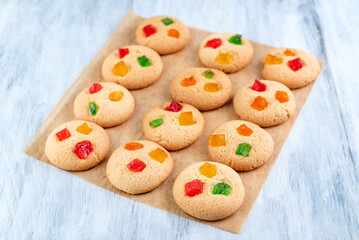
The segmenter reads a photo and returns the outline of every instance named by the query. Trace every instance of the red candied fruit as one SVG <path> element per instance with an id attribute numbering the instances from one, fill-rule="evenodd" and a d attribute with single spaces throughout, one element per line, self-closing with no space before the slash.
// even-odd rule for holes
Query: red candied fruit
<path id="1" fill-rule="evenodd" d="M 206 47 L 210 47 L 214 49 L 215 49 L 222 45 L 222 40 L 220 38 L 216 38 L 208 41 L 207 42 L 205 46 Z"/>
<path id="2" fill-rule="evenodd" d="M 98 92 L 103 88 L 101 84 L 95 83 L 89 88 L 89 93 L 92 94 L 96 93 L 97 92 Z"/>
<path id="3" fill-rule="evenodd" d="M 266 89 L 266 85 L 262 83 L 258 80 L 256 79 L 252 87 L 250 88 L 253 90 L 259 92 L 264 92 Z"/>
<path id="4" fill-rule="evenodd" d="M 125 56 L 129 54 L 129 49 L 127 48 L 119 48 L 118 53 L 119 51 L 119 58 L 121 59 L 125 57 Z"/>
<path id="5" fill-rule="evenodd" d="M 181 111 L 182 107 L 182 105 L 175 101 L 172 101 L 170 105 L 165 108 L 166 111 L 178 112 Z"/>
<path id="6" fill-rule="evenodd" d="M 185 184 L 185 191 L 187 196 L 189 197 L 193 197 L 202 193 L 203 191 L 203 184 L 200 180 L 196 179 L 192 181 Z"/>
<path id="7" fill-rule="evenodd" d="M 75 147 L 74 153 L 78 156 L 78 158 L 82 159 L 86 159 L 89 154 L 93 151 L 93 147 L 91 142 L 87 140 L 83 140 L 85 141 L 79 142 L 77 143 Z"/>
<path id="8" fill-rule="evenodd" d="M 71 134 L 67 128 L 64 128 L 64 129 L 56 133 L 56 135 L 59 141 L 62 141 L 70 137 L 71 135 Z"/>
<path id="9" fill-rule="evenodd" d="M 290 61 L 288 61 L 288 65 L 293 71 L 297 71 L 301 69 L 303 66 L 303 64 L 300 58 L 295 58 L 297 59 L 294 59 Z"/>
<path id="10" fill-rule="evenodd" d="M 148 24 L 150 25 L 146 25 L 143 29 L 143 31 L 146 37 L 148 37 L 156 33 L 156 29 L 152 26 L 154 25 Z"/>
<path id="11" fill-rule="evenodd" d="M 136 158 L 137 159 L 133 159 L 127 166 L 128 169 L 134 172 L 141 172 L 146 166 L 146 164 L 142 161 Z"/>

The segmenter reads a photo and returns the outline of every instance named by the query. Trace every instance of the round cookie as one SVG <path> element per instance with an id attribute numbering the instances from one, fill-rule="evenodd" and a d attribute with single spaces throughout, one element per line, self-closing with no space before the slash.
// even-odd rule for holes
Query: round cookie
<path id="1" fill-rule="evenodd" d="M 138 194 L 148 192 L 158 187 L 161 183 L 165 181 L 172 171 L 173 167 L 173 160 L 169 153 L 162 147 L 156 143 L 144 140 L 124 144 L 115 150 L 111 156 L 107 164 L 107 176 L 112 185 L 113 185 L 118 189 L 131 194 Z"/>
<path id="2" fill-rule="evenodd" d="M 318 60 L 308 53 L 302 50 L 297 49 L 293 49 L 279 48 L 268 54 L 263 60 L 262 65 L 263 67 L 261 72 L 264 79 L 272 80 L 280 82 L 284 84 L 291 89 L 299 88 L 305 86 L 314 81 L 315 81 L 319 74 L 321 68 Z"/>
<path id="3" fill-rule="evenodd" d="M 153 108 L 146 113 L 143 119 L 143 128 L 144 134 L 147 139 L 158 143 L 168 150 L 178 150 L 187 147 L 196 141 L 202 133 L 204 128 L 204 119 L 201 113 L 194 107 L 190 105 L 173 101 L 171 102 L 173 103 L 165 102 L 162 107 L 158 106 Z"/>
<path id="4" fill-rule="evenodd" d="M 167 16 L 156 16 L 145 20 L 137 27 L 136 34 L 136 40 L 137 44 L 146 46 L 151 48 L 160 54 L 168 54 L 176 52 L 184 48 L 188 43 L 190 39 L 190 32 L 188 28 L 179 20 L 175 18 Z"/>
<path id="5" fill-rule="evenodd" d="M 176 76 L 173 80 L 170 86 L 170 94 L 176 101 L 183 102 L 187 103 L 192 105 L 201 111 L 206 111 L 221 107 L 230 99 L 232 91 L 232 83 L 230 79 L 222 72 L 218 70 L 205 68 L 191 68 L 187 69 Z"/>
<path id="6" fill-rule="evenodd" d="M 137 89 L 146 87 L 151 84 L 158 80 L 162 72 L 163 68 L 163 64 L 160 56 L 156 52 L 149 48 L 142 46 L 132 45 L 121 48 L 114 51 L 107 56 L 102 66 L 102 74 L 105 81 L 117 83 L 129 89 Z"/>
<path id="7" fill-rule="evenodd" d="M 114 83 L 95 83 L 85 89 L 79 93 L 74 102 L 74 112 L 76 119 L 90 121 L 98 124 L 103 127 L 110 127 L 118 125 L 129 119 L 134 110 L 135 106 L 134 98 L 128 90 L 122 86 Z"/>
<path id="8" fill-rule="evenodd" d="M 244 187 L 240 176 L 232 169 L 221 163 L 209 162 L 198 162 L 189 166 L 180 173 L 176 179 L 173 186 L 173 195 L 176 203 L 183 211 L 190 215 L 199 219 L 210 221 L 216 221 L 228 217 L 237 211 L 241 205 L 243 201 L 245 193 Z"/>
<path id="9" fill-rule="evenodd" d="M 238 34 L 224 33 L 216 33 L 211 35 L 204 39 L 199 48 L 199 57 L 202 63 L 207 67 L 214 68 L 218 69 L 227 73 L 231 73 L 236 72 L 243 68 L 251 61 L 253 54 L 253 49 L 251 44 L 249 40 L 242 38 L 242 36 Z"/>
<path id="10" fill-rule="evenodd" d="M 239 120 L 233 120 L 225 123 L 218 127 L 209 138 L 209 147 L 208 145 L 209 154 L 212 160 L 218 162 L 225 164 L 237 171 L 247 171 L 252 170 L 261 166 L 267 162 L 273 152 L 274 144 L 272 137 L 267 131 L 252 123 Z"/>
<path id="11" fill-rule="evenodd" d="M 91 122 L 81 121 L 73 121 L 67 122 L 57 127 L 51 132 L 46 141 L 45 150 L 46 155 L 50 162 L 57 167 L 65 170 L 80 171 L 89 169 L 97 165 L 104 159 L 108 152 L 110 147 L 110 139 L 105 130 L 96 124 Z"/>
<path id="12" fill-rule="evenodd" d="M 239 115 L 240 119 L 252 122 L 262 127 L 271 127 L 285 122 L 292 114 L 296 106 L 295 98 L 291 91 L 284 85 L 278 82 L 265 80 L 255 81 L 239 89 L 234 96 L 233 101 L 235 112 Z"/>

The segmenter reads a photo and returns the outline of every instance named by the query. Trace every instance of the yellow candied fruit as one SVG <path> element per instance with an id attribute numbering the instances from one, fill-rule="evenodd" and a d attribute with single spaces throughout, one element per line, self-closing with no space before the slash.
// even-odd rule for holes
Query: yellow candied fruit
<path id="1" fill-rule="evenodd" d="M 169 30 L 167 35 L 170 37 L 175 38 L 179 38 L 180 36 L 180 34 L 178 30 L 172 28 L 170 29 Z"/>
<path id="2" fill-rule="evenodd" d="M 192 112 L 182 112 L 178 118 L 179 120 L 179 125 L 182 126 L 188 126 L 193 125 L 197 123 L 193 118 L 193 116 Z"/>
<path id="3" fill-rule="evenodd" d="M 167 155 L 162 149 L 158 148 L 154 150 L 149 153 L 149 155 L 152 159 L 161 163 L 163 163 L 167 157 Z"/>
<path id="4" fill-rule="evenodd" d="M 216 176 L 217 170 L 217 168 L 215 164 L 212 164 L 207 162 L 205 163 L 199 167 L 199 170 L 201 174 L 209 178 L 213 178 L 211 177 Z"/>
<path id="5" fill-rule="evenodd" d="M 128 73 L 128 69 L 126 65 L 123 61 L 121 61 L 115 65 L 112 70 L 113 74 L 117 76 L 123 77 Z"/>
<path id="6" fill-rule="evenodd" d="M 219 85 L 216 83 L 206 83 L 204 87 L 204 90 L 208 92 L 217 92 L 221 89 L 219 89 Z"/>
<path id="7" fill-rule="evenodd" d="M 231 54 L 227 53 L 221 53 L 217 55 L 216 60 L 219 64 L 226 65 L 230 64 L 232 62 L 233 58 L 233 56 Z"/>
<path id="8" fill-rule="evenodd" d="M 88 135 L 89 134 L 93 131 L 92 130 L 85 121 L 83 124 L 77 127 L 76 131 L 82 134 Z"/>
<path id="9" fill-rule="evenodd" d="M 264 59 L 265 64 L 273 65 L 278 64 L 282 64 L 283 60 L 283 58 L 275 56 L 276 55 L 268 54 L 265 59 L 265 61 Z"/>
<path id="10" fill-rule="evenodd" d="M 226 142 L 225 135 L 223 134 L 218 134 L 214 135 L 210 135 L 209 140 L 209 142 L 210 146 L 215 147 L 226 146 Z"/>
<path id="11" fill-rule="evenodd" d="M 115 91 L 110 93 L 108 99 L 109 97 L 109 100 L 113 101 L 117 101 L 116 102 L 121 100 L 123 96 L 123 92 L 121 91 Z"/>

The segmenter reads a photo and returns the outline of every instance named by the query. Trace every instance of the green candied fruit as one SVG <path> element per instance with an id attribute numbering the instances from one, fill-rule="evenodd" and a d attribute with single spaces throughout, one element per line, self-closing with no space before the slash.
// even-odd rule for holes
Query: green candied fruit
<path id="1" fill-rule="evenodd" d="M 138 57 L 138 61 L 140 65 L 140 66 L 145 67 L 149 67 L 151 65 L 151 61 L 144 55 L 140 57 Z"/>
<path id="2" fill-rule="evenodd" d="M 231 189 L 230 185 L 229 185 L 225 183 L 221 182 L 222 183 L 218 183 L 214 186 L 213 191 L 212 193 L 215 194 L 221 194 L 227 196 L 228 196 L 229 193 Z"/>
<path id="3" fill-rule="evenodd" d="M 150 122 L 150 126 L 153 128 L 156 128 L 162 125 L 164 121 L 163 120 L 162 118 L 158 118 L 158 119 L 153 120 Z"/>
<path id="4" fill-rule="evenodd" d="M 161 20 L 166 26 L 172 24 L 173 22 L 173 20 L 169 18 L 165 17 L 167 18 L 164 18 Z"/>
<path id="5" fill-rule="evenodd" d="M 90 102 L 89 104 L 89 108 L 91 116 L 95 116 L 97 114 L 98 110 L 98 105 L 94 102 Z"/>
<path id="6" fill-rule="evenodd" d="M 240 45 L 242 44 L 242 40 L 241 39 L 242 35 L 236 34 L 237 35 L 233 35 L 228 41 L 228 42 L 233 44 Z"/>
<path id="7" fill-rule="evenodd" d="M 203 72 L 203 76 L 204 76 L 208 79 L 212 79 L 214 75 L 214 74 L 211 70 L 207 70 Z"/>
<path id="8" fill-rule="evenodd" d="M 252 147 L 250 144 L 244 143 L 242 143 L 238 145 L 236 152 L 237 155 L 240 155 L 246 157 L 248 156 L 250 151 Z"/>

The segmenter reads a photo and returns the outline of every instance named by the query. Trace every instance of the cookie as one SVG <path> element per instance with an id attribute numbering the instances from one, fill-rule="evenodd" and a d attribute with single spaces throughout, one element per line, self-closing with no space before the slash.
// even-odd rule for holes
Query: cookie
<path id="1" fill-rule="evenodd" d="M 129 119 L 133 112 L 135 107 L 134 99 L 130 92 L 126 88 L 114 83 L 94 83 L 79 93 L 74 102 L 74 112 L 76 119 L 94 122 L 103 127 L 110 127 L 118 125 Z"/>
<path id="2" fill-rule="evenodd" d="M 240 176 L 232 169 L 221 163 L 209 162 L 198 162 L 189 166 L 180 173 L 176 179 L 173 186 L 173 196 L 178 206 L 185 212 L 190 215 L 199 219 L 210 221 L 220 220 L 229 216 L 236 212 L 242 204 L 245 193 L 244 187 Z"/>
<path id="3" fill-rule="evenodd" d="M 192 105 L 201 111 L 206 111 L 218 108 L 222 106 L 230 99 L 232 91 L 232 83 L 230 79 L 222 72 L 214 69 L 202 68 L 191 68 L 187 69 L 176 76 L 173 80 L 170 86 L 170 94 L 176 101 L 183 102 L 187 103 Z"/>
<path id="4" fill-rule="evenodd" d="M 249 40 L 242 38 L 242 35 L 237 34 L 225 33 L 216 33 L 211 35 L 204 39 L 199 48 L 199 56 L 200 60 L 206 67 L 218 69 L 227 73 L 231 73 L 236 72 L 243 68 L 251 61 L 253 54 L 253 49 L 251 44 Z"/>
<path id="5" fill-rule="evenodd" d="M 156 143 L 144 140 L 139 141 L 130 142 L 123 145 L 116 149 L 111 156 L 107 164 L 107 177 L 113 186 L 122 191 L 132 194 L 138 194 L 148 192 L 158 187 L 161 183 L 165 181 L 172 171 L 173 167 L 173 160 L 170 154 L 162 147 Z"/>
<path id="6" fill-rule="evenodd" d="M 45 153 L 50 162 L 57 167 L 66 170 L 77 171 L 81 171 L 89 169 L 99 164 L 104 159 L 108 152 L 110 147 L 110 139 L 105 130 L 101 127 L 94 123 L 85 121 L 76 121 L 67 122 L 55 128 L 50 134 L 47 139 L 45 147 Z"/>
<path id="7" fill-rule="evenodd" d="M 248 171 L 260 167 L 268 161 L 273 151 L 274 145 L 273 139 L 269 133 L 255 124 L 245 121 L 237 120 L 230 121 L 223 124 L 216 129 L 209 138 L 209 147 L 208 145 L 209 154 L 212 160 L 218 162 L 225 164 L 237 171 Z"/>
<path id="8" fill-rule="evenodd" d="M 114 51 L 107 56 L 102 66 L 102 74 L 105 81 L 117 83 L 129 89 L 138 89 L 146 87 L 158 80 L 163 70 L 163 64 L 160 56 L 156 52 L 149 48 L 142 46 L 132 45 L 120 48 Z"/>
<path id="9" fill-rule="evenodd" d="M 178 51 L 184 48 L 188 43 L 190 39 L 190 32 L 188 28 L 179 20 L 175 18 L 167 16 L 156 16 L 145 20 L 137 27 L 136 34 L 136 40 L 137 44 L 146 46 L 154 50 L 161 55 L 173 53 Z"/>
<path id="10" fill-rule="evenodd" d="M 171 102 L 173 103 L 165 102 L 162 107 L 158 106 L 153 108 L 146 113 L 143 119 L 143 128 L 144 134 L 147 139 L 155 142 L 161 145 L 168 150 L 178 150 L 186 147 L 197 141 L 204 129 L 204 119 L 201 113 L 194 107 L 190 105 L 173 101 Z"/>
<path id="11" fill-rule="evenodd" d="M 243 87 L 237 91 L 233 99 L 234 111 L 239 115 L 240 119 L 252 122 L 262 127 L 268 127 L 277 125 L 282 123 L 289 119 L 295 109 L 296 105 L 295 97 L 289 89 L 284 85 L 278 82 L 265 80 L 255 81 Z"/>
<path id="12" fill-rule="evenodd" d="M 316 80 L 320 72 L 321 68 L 318 60 L 308 53 L 302 50 L 297 49 L 293 49 L 279 48 L 270 53 L 263 59 L 262 66 L 263 67 L 261 72 L 264 79 L 272 80 L 280 82 L 284 84 L 291 89 L 299 88 L 307 85 Z"/>

